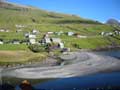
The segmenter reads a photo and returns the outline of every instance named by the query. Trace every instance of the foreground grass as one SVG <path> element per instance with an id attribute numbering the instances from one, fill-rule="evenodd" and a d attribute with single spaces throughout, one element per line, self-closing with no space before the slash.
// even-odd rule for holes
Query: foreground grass
<path id="1" fill-rule="evenodd" d="M 47 57 L 47 53 L 44 52 L 40 53 L 35 53 L 28 51 L 0 51 L 0 65 L 4 65 L 17 64 L 24 64 L 30 62 L 36 62 L 34 61 L 39 62 L 43 60 Z"/>
<path id="2" fill-rule="evenodd" d="M 24 44 L 17 44 L 19 45 L 11 44 L 2 44 L 4 45 L 0 45 L 0 50 L 9 50 L 13 51 L 24 50 L 28 50 L 28 46 Z"/>

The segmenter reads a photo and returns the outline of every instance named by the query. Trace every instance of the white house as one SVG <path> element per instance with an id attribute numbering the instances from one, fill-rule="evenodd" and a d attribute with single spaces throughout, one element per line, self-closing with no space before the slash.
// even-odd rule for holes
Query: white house
<path id="1" fill-rule="evenodd" d="M 105 34 L 105 32 L 101 32 L 101 35 L 104 36 Z"/>
<path id="2" fill-rule="evenodd" d="M 34 29 L 32 31 L 33 34 L 38 34 L 40 32 L 38 30 Z"/>
<path id="3" fill-rule="evenodd" d="M 51 38 L 51 41 L 55 43 L 61 43 L 61 39 L 59 38 Z"/>
<path id="4" fill-rule="evenodd" d="M 30 44 L 35 44 L 36 42 L 36 35 L 30 34 L 28 35 L 29 41 Z"/>
<path id="5" fill-rule="evenodd" d="M 60 42 L 62 43 L 59 43 L 59 46 L 62 50 L 64 47 L 64 43 Z"/>
<path id="6" fill-rule="evenodd" d="M 111 32 L 109 32 L 104 35 L 108 36 L 112 36 L 114 34 Z"/>
<path id="7" fill-rule="evenodd" d="M 55 32 L 47 32 L 47 34 L 53 34 Z"/>
<path id="8" fill-rule="evenodd" d="M 77 35 L 77 38 L 87 38 L 87 36 L 79 35 Z"/>
<path id="9" fill-rule="evenodd" d="M 116 31 L 118 30 L 114 31 L 114 32 L 116 35 L 120 35 L 120 31 Z"/>
<path id="10" fill-rule="evenodd" d="M 7 32 L 9 32 L 8 28 L 6 31 Z"/>
<path id="11" fill-rule="evenodd" d="M 36 35 L 30 34 L 28 36 L 29 39 L 35 39 L 36 37 Z"/>
<path id="12" fill-rule="evenodd" d="M 36 40 L 31 38 L 30 40 L 29 38 L 29 43 L 32 44 L 36 44 Z"/>
<path id="13" fill-rule="evenodd" d="M 68 34 L 67 32 L 68 36 L 73 36 L 74 34 L 74 32 L 68 32 Z"/>
<path id="14" fill-rule="evenodd" d="M 0 44 L 4 44 L 2 40 L 0 40 Z"/>
<path id="15" fill-rule="evenodd" d="M 15 24 L 16 28 L 22 28 L 26 26 L 22 25 L 16 25 Z"/>
<path id="16" fill-rule="evenodd" d="M 5 30 L 4 29 L 0 29 L 0 32 L 5 32 Z"/>
<path id="17" fill-rule="evenodd" d="M 20 44 L 20 41 L 18 40 L 14 40 L 13 39 L 12 44 Z"/>
<path id="18" fill-rule="evenodd" d="M 51 43 L 51 42 L 50 38 L 44 38 L 45 43 Z"/>

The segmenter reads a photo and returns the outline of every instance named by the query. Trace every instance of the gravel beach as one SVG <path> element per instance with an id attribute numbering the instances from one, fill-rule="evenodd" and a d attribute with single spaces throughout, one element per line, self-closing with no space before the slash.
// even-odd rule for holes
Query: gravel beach
<path id="1" fill-rule="evenodd" d="M 14 69 L 3 70 L 1 74 L 3 75 L 1 76 L 6 76 L 19 78 L 32 79 L 49 78 L 64 78 L 68 77 L 81 76 L 95 73 L 104 72 L 102 71 L 108 72 L 108 71 L 110 72 L 118 70 L 120 70 L 120 60 L 112 57 L 106 56 L 98 55 L 92 52 L 71 52 L 70 56 L 71 55 L 73 55 L 73 56 L 75 60 L 72 60 L 72 63 L 65 65 L 56 66 L 40 67 L 41 66 L 33 67 L 25 67 Z M 65 58 L 67 58 L 66 56 Z M 67 60 L 68 62 L 68 59 Z M 71 59 L 70 60 L 71 62 Z"/>

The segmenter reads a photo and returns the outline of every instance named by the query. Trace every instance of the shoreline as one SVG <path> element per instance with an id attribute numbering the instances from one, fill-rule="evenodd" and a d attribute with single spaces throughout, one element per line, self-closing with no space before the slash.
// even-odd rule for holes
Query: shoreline
<path id="1" fill-rule="evenodd" d="M 54 66 L 42 67 L 36 66 L 38 67 L 25 67 L 19 68 L 7 69 L 2 71 L 2 75 L 3 77 L 6 76 L 20 78 L 32 79 L 36 79 L 53 78 L 64 78 L 78 76 L 83 76 L 85 75 L 97 73 L 105 71 L 105 72 L 110 71 L 110 72 L 118 70 L 120 70 L 120 60 L 112 57 L 107 56 L 103 56 L 95 54 L 91 52 L 73 52 L 73 53 L 78 56 L 76 57 L 78 58 L 77 62 L 75 62 L 71 64 L 60 66 Z M 89 57 L 89 59 L 85 60 L 85 61 L 80 59 L 82 54 L 90 56 Z"/>
<path id="2" fill-rule="evenodd" d="M 15 63 L 14 62 L 12 63 L 11 61 L 10 64 L 7 64 L 7 61 L 5 65 L 0 65 L 0 68 L 3 68 L 3 69 L 9 69 L 9 68 L 19 68 L 19 67 L 29 66 L 30 65 L 32 66 L 32 64 L 39 63 L 39 64 L 43 65 L 41 61 L 40 62 L 39 61 L 31 62 L 31 61 L 28 61 L 28 62 L 15 62 Z M 120 46 L 108 46 L 103 48 L 96 48 L 96 49 L 79 49 L 73 52 L 98 52 L 99 51 L 101 52 L 102 51 L 120 50 Z M 49 60 L 47 59 L 52 58 L 52 59 L 56 59 L 56 58 L 53 58 L 53 56 L 49 56 L 46 58 L 47 60 L 45 60 L 45 62 L 47 62 L 47 60 L 48 60 L 49 63 Z M 55 61 L 49 64 L 54 64 L 55 65 L 55 63 L 57 64 L 57 62 Z M 46 67 L 47 65 L 50 66 L 50 65 L 48 65 L 48 63 L 44 63 Z M 5 62 L 1 62 L 1 63 L 5 63 Z M 58 57 L 58 56 L 55 56 L 55 57 Z M 68 52 L 69 53 L 69 52 Z M 43 60 L 44 61 L 44 60 Z M 8 62 L 9 63 L 9 62 Z"/>

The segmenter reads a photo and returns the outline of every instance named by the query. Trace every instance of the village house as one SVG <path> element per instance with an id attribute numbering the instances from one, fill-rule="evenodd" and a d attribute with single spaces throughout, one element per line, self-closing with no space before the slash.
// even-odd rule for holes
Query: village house
<path id="1" fill-rule="evenodd" d="M 67 32 L 68 36 L 73 36 L 74 34 L 74 32 L 68 32 L 68 34 Z"/>
<path id="2" fill-rule="evenodd" d="M 5 32 L 5 29 L 0 29 L 0 32 Z"/>
<path id="3" fill-rule="evenodd" d="M 104 36 L 111 36 L 115 35 L 114 32 L 101 32 L 101 35 Z"/>
<path id="4" fill-rule="evenodd" d="M 19 29 L 15 31 L 18 33 L 23 31 L 21 30 L 23 29 Z"/>
<path id="5" fill-rule="evenodd" d="M 51 43 L 51 39 L 46 37 L 45 39 L 44 37 L 44 43 L 49 44 L 47 43 Z"/>
<path id="6" fill-rule="evenodd" d="M 108 36 L 112 36 L 114 34 L 111 32 L 109 32 L 104 35 Z"/>
<path id="7" fill-rule="evenodd" d="M 36 37 L 36 35 L 30 34 L 28 36 L 29 39 L 35 39 Z"/>
<path id="8" fill-rule="evenodd" d="M 77 35 L 77 38 L 87 38 L 87 36 L 79 35 Z"/>
<path id="9" fill-rule="evenodd" d="M 116 30 L 114 31 L 115 35 L 120 35 L 120 31 Z"/>
<path id="10" fill-rule="evenodd" d="M 49 38 L 49 34 L 46 34 L 42 37 L 45 38 Z"/>
<path id="11" fill-rule="evenodd" d="M 36 40 L 31 38 L 30 40 L 29 38 L 29 44 L 36 44 Z"/>
<path id="12" fill-rule="evenodd" d="M 31 33 L 25 33 L 24 35 L 27 39 L 28 37 L 30 34 Z"/>
<path id="13" fill-rule="evenodd" d="M 4 43 L 2 39 L 0 39 L 0 44 L 4 44 Z"/>
<path id="14" fill-rule="evenodd" d="M 12 44 L 20 44 L 20 41 L 18 40 L 14 40 L 13 39 Z"/>
<path id="15" fill-rule="evenodd" d="M 34 29 L 32 30 L 32 34 L 38 34 L 40 32 L 38 30 Z"/>
<path id="16" fill-rule="evenodd" d="M 36 35 L 30 34 L 28 35 L 29 43 L 30 44 L 36 44 Z"/>
<path id="17" fill-rule="evenodd" d="M 64 47 L 64 43 L 61 42 L 58 44 L 59 48 L 63 49 Z"/>
<path id="18" fill-rule="evenodd" d="M 47 32 L 47 34 L 53 34 L 55 32 Z"/>
<path id="19" fill-rule="evenodd" d="M 26 26 L 22 25 L 16 25 L 15 24 L 16 28 L 22 28 Z"/>
<path id="20" fill-rule="evenodd" d="M 9 32 L 9 30 L 7 29 L 0 29 L 0 32 Z"/>
<path id="21" fill-rule="evenodd" d="M 8 28 L 5 32 L 9 32 Z"/>
<path id="22" fill-rule="evenodd" d="M 105 32 L 101 32 L 101 35 L 104 36 L 105 34 Z"/>
<path id="23" fill-rule="evenodd" d="M 54 43 L 61 43 L 61 39 L 59 38 L 51 38 L 51 41 Z"/>
<path id="24" fill-rule="evenodd" d="M 59 31 L 61 32 L 56 32 L 54 33 L 59 36 L 64 33 L 62 32 L 64 31 Z"/>

